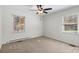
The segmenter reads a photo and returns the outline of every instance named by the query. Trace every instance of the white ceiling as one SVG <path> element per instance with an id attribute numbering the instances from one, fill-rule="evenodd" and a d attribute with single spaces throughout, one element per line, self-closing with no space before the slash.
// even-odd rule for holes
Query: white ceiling
<path id="1" fill-rule="evenodd" d="M 70 5 L 50 5 L 52 6 L 48 6 L 46 7 L 51 7 L 52 9 L 53 10 L 49 12 L 55 12 L 65 9 L 72 7 L 74 6 Z"/>
<path id="2" fill-rule="evenodd" d="M 65 9 L 72 7 L 74 7 L 74 5 L 43 5 L 43 8 L 52 8 L 52 10 L 48 11 L 50 13 L 51 11 L 51 13 L 59 11 Z M 37 8 L 34 4 L 31 9 L 36 10 L 37 10 Z"/>

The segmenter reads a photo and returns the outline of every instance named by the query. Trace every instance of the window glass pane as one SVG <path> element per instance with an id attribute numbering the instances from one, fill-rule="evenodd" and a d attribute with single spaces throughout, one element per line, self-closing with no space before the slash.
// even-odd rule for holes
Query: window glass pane
<path id="1" fill-rule="evenodd" d="M 77 23 L 78 16 L 76 15 L 71 15 L 73 16 L 68 16 L 64 17 L 64 23 Z"/>
<path id="2" fill-rule="evenodd" d="M 71 24 L 73 25 L 70 24 L 66 25 L 68 24 L 64 25 L 64 30 L 67 31 L 77 31 L 77 24 Z"/>

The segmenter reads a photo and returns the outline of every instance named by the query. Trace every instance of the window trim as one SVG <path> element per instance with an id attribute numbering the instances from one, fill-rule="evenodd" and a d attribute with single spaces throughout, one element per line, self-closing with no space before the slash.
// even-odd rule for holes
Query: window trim
<path id="1" fill-rule="evenodd" d="M 79 33 L 79 14 L 77 13 L 73 13 L 75 14 L 71 14 L 62 16 L 62 32 L 69 33 L 75 33 L 75 32 Z M 64 28 L 64 23 L 65 25 L 64 21 L 64 17 L 67 16 L 72 16 L 73 15 L 77 15 L 78 17 L 77 22 L 78 20 L 77 27 L 77 31 L 65 31 Z"/>

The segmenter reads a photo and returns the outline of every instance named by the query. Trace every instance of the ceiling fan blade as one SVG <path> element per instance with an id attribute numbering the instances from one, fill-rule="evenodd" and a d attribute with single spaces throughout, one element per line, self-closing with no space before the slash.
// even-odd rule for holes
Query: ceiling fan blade
<path id="1" fill-rule="evenodd" d="M 41 5 L 37 5 L 37 8 L 41 8 L 43 6 Z"/>
<path id="2" fill-rule="evenodd" d="M 47 9 L 43 9 L 46 10 L 52 10 L 52 8 L 45 8 Z"/>
<path id="3" fill-rule="evenodd" d="M 37 5 L 37 9 L 41 11 L 43 10 L 42 5 Z"/>
<path id="4" fill-rule="evenodd" d="M 43 13 L 48 14 L 46 13 L 49 13 L 44 11 Z"/>
<path id="5" fill-rule="evenodd" d="M 40 9 L 42 6 L 43 5 L 39 5 Z"/>

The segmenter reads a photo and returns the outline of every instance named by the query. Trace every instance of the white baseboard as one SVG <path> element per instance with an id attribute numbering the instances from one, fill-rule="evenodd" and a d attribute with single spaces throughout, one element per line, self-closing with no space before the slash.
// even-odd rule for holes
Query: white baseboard
<path id="1" fill-rule="evenodd" d="M 1 44 L 2 47 L 3 44 L 15 42 L 28 39 L 37 38 L 42 36 L 34 36 L 30 37 L 20 38 L 13 40 L 6 41 Z"/>

